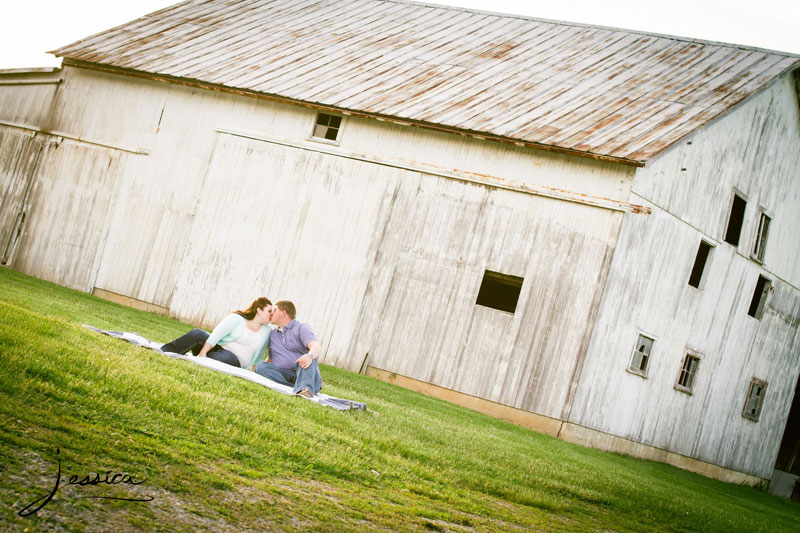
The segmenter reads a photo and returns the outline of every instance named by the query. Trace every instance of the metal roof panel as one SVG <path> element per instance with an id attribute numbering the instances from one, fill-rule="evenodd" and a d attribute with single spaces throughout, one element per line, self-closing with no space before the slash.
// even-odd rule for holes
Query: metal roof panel
<path id="1" fill-rule="evenodd" d="M 287 99 L 433 125 L 566 150 L 643 162 L 768 85 L 783 72 L 800 64 L 800 56 L 746 47 L 624 30 L 431 5 L 401 0 L 190 0 L 55 50 L 54 54 L 77 61 L 190 80 L 283 97 Z"/>

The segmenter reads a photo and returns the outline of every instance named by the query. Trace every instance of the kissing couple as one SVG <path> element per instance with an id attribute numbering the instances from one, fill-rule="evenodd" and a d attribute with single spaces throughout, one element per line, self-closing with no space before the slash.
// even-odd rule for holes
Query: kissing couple
<path id="1" fill-rule="evenodd" d="M 310 326 L 296 320 L 296 307 L 290 300 L 280 300 L 273 305 L 268 298 L 262 297 L 252 302 L 246 310 L 237 310 L 225 317 L 210 333 L 197 328 L 162 346 L 160 351 L 181 354 L 191 353 L 199 357 L 207 357 L 236 367 L 248 369 L 275 382 L 293 387 L 293 393 L 310 399 L 323 387 L 317 359 L 321 351 L 321 345 Z"/>

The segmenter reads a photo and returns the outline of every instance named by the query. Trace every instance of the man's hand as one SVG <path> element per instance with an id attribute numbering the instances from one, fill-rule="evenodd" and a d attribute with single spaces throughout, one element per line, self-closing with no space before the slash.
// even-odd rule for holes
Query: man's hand
<path id="1" fill-rule="evenodd" d="M 300 365 L 301 368 L 305 370 L 306 369 L 310 366 L 313 359 L 311 358 L 310 354 L 305 354 L 296 360 L 296 363 Z"/>

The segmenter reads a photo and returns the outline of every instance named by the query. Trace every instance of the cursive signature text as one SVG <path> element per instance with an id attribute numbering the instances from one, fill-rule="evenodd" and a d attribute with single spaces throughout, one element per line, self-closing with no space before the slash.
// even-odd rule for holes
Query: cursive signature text
<path id="1" fill-rule="evenodd" d="M 70 476 L 66 481 L 65 485 L 76 485 L 80 486 L 97 485 L 114 485 L 119 484 L 138 485 L 142 484 L 146 480 L 136 481 L 132 475 L 125 473 L 114 473 L 108 471 L 103 475 L 98 473 L 88 474 L 82 477 L 75 475 Z M 61 473 L 61 461 L 59 456 L 55 483 L 52 490 L 48 493 L 32 502 L 17 513 L 21 516 L 27 517 L 35 514 L 51 501 L 62 484 Z M 123 500 L 137 502 L 148 502 L 154 499 L 152 496 L 141 498 L 131 498 L 108 496 L 81 496 L 82 498 Z M 61 449 L 57 449 L 58 455 Z"/>

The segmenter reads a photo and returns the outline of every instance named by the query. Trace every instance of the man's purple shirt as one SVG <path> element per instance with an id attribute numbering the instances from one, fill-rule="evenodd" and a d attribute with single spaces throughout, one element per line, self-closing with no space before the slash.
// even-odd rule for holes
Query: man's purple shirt
<path id="1" fill-rule="evenodd" d="M 317 340 L 315 335 L 311 328 L 308 324 L 297 321 L 293 319 L 287 325 L 283 327 L 281 331 L 277 328 L 272 330 L 270 334 L 269 353 L 273 365 L 279 368 L 286 369 L 294 368 L 296 364 L 297 359 L 308 352 L 308 344 L 313 341 Z"/>

